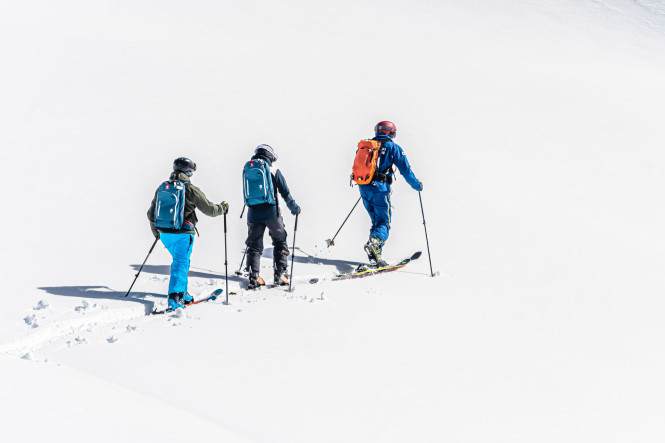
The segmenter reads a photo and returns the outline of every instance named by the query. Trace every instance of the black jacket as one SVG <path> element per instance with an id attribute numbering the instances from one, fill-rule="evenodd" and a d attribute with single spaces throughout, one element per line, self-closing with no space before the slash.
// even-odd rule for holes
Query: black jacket
<path id="1" fill-rule="evenodd" d="M 280 170 L 273 167 L 271 161 L 264 156 L 256 155 L 251 158 L 254 159 L 260 158 L 265 161 L 270 165 L 271 175 L 275 191 L 275 198 L 276 204 L 269 204 L 269 203 L 248 207 L 248 212 L 247 221 L 251 223 L 258 223 L 274 219 L 281 216 L 279 205 L 278 193 L 281 195 L 292 214 L 296 214 L 300 212 L 300 208 L 296 203 L 291 194 L 285 179 Z"/>

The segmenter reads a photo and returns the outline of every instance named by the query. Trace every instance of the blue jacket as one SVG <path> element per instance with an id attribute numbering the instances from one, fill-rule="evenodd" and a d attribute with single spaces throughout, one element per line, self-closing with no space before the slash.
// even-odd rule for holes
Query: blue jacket
<path id="1" fill-rule="evenodd" d="M 248 207 L 247 221 L 251 223 L 258 223 L 270 220 L 275 219 L 281 215 L 279 207 L 279 201 L 277 191 L 282 196 L 289 210 L 293 213 L 299 213 L 300 209 L 291 194 L 284 177 L 279 169 L 275 170 L 272 166 L 271 161 L 265 156 L 256 155 L 251 158 L 254 159 L 259 158 L 265 161 L 270 165 L 274 188 L 276 190 L 275 195 L 276 204 L 269 204 L 269 203 Z"/>
<path id="2" fill-rule="evenodd" d="M 377 170 L 383 173 L 387 173 L 388 176 L 393 177 L 393 164 L 397 168 L 406 181 L 414 190 L 418 191 L 422 190 L 422 187 L 412 170 L 407 158 L 402 149 L 398 144 L 394 143 L 388 135 L 382 134 L 378 134 L 372 139 L 382 141 L 382 146 L 377 165 Z M 359 185 L 361 192 L 390 192 L 390 186 L 387 182 L 375 181 L 366 185 Z"/>

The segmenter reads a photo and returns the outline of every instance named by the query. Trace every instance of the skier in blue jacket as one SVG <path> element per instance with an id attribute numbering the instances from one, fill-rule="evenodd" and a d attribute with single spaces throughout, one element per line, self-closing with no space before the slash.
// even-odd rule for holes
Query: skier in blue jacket
<path id="1" fill-rule="evenodd" d="M 375 175 L 371 183 L 359 186 L 361 197 L 371 220 L 370 236 L 368 242 L 364 245 L 364 249 L 367 254 L 371 266 L 381 267 L 388 264 L 382 260 L 382 249 L 389 236 L 391 217 L 391 206 L 390 199 L 392 182 L 394 173 L 393 166 L 397 168 L 406 181 L 414 190 L 419 191 L 423 190 L 423 185 L 416 177 L 411 168 L 403 149 L 392 140 L 396 137 L 396 125 L 389 121 L 381 121 L 374 127 L 375 135 L 373 139 L 382 142 Z"/>

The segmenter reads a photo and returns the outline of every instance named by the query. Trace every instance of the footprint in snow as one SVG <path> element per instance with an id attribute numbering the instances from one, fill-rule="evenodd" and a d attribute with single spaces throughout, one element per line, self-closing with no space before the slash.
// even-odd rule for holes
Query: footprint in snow
<path id="1" fill-rule="evenodd" d="M 87 343 L 87 339 L 83 337 L 78 336 L 76 337 L 75 337 L 73 341 L 69 340 L 70 341 L 66 341 L 66 345 L 69 347 L 76 345 L 86 344 Z"/>
<path id="2" fill-rule="evenodd" d="M 34 308 L 33 306 L 33 310 L 41 310 L 49 308 L 50 304 L 45 300 L 40 300 Z"/>
<path id="3" fill-rule="evenodd" d="M 33 328 L 35 328 L 39 327 L 38 321 L 36 315 L 32 314 L 32 315 L 27 316 L 24 318 L 24 322 L 29 326 Z"/>
<path id="4" fill-rule="evenodd" d="M 83 299 L 82 304 L 83 305 L 75 307 L 74 310 L 78 312 L 83 312 L 89 308 L 90 304 L 85 300 L 84 301 Z"/>
<path id="5" fill-rule="evenodd" d="M 187 314 L 186 314 L 184 309 L 180 308 L 179 308 L 175 310 L 174 316 L 177 318 L 186 318 Z"/>

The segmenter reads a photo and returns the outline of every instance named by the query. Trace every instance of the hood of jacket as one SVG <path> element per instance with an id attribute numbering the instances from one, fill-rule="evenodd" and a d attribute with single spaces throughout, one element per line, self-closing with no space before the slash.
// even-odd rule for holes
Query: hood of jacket
<path id="1" fill-rule="evenodd" d="M 186 174 L 183 172 L 177 171 L 173 171 L 168 179 L 173 180 L 177 180 L 183 182 L 190 182 L 190 177 Z"/>
<path id="2" fill-rule="evenodd" d="M 382 133 L 379 133 L 375 135 L 374 140 L 385 141 L 392 141 L 393 139 L 387 135 Z"/>

